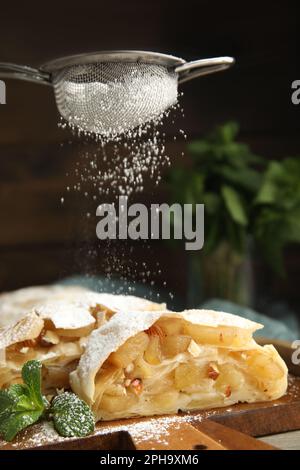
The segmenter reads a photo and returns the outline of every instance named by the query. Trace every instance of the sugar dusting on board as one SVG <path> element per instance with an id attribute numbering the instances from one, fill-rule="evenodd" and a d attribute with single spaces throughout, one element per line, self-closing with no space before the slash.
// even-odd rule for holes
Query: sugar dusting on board
<path id="1" fill-rule="evenodd" d="M 169 437 L 174 430 L 179 429 L 181 423 L 188 423 L 192 424 L 196 422 L 200 422 L 203 418 L 199 415 L 187 415 L 166 416 L 141 419 L 136 422 L 132 420 L 125 421 L 117 423 L 111 422 L 109 424 L 104 422 L 98 424 L 93 434 L 97 436 L 116 433 L 121 431 L 128 432 L 135 442 L 138 444 L 149 441 L 158 442 L 163 445 L 168 445 Z M 26 429 L 18 435 L 14 442 L 8 444 L 0 440 L 0 448 L 11 447 L 17 449 L 32 448 L 45 445 L 74 440 L 74 438 L 66 438 L 59 435 L 54 428 L 52 422 L 48 421 L 44 421 Z"/>
<path id="2" fill-rule="evenodd" d="M 169 441 L 169 437 L 175 430 L 180 428 L 181 423 L 194 423 L 197 421 L 199 422 L 203 419 L 199 416 L 189 415 L 183 416 L 178 415 L 170 416 L 155 417 L 147 419 L 143 419 L 136 422 L 128 422 L 128 424 L 114 425 L 106 426 L 102 424 L 96 431 L 97 435 L 105 434 L 115 432 L 123 431 L 128 432 L 133 439 L 137 444 L 150 441 L 157 442 L 167 447 Z"/>

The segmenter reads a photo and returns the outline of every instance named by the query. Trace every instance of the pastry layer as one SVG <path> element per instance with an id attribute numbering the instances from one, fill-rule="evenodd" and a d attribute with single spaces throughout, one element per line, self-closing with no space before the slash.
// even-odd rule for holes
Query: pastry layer
<path id="1" fill-rule="evenodd" d="M 70 374 L 71 388 L 91 405 L 97 419 L 107 420 L 130 417 L 169 413 L 175 413 L 179 410 L 190 410 L 226 406 L 239 402 L 252 402 L 276 399 L 285 393 L 287 385 L 287 368 L 273 346 L 260 347 L 251 336 L 261 325 L 230 314 L 203 310 L 193 310 L 180 313 L 170 312 L 118 312 L 105 324 L 92 332 L 87 342 L 86 349 L 79 362 L 77 369 Z"/>

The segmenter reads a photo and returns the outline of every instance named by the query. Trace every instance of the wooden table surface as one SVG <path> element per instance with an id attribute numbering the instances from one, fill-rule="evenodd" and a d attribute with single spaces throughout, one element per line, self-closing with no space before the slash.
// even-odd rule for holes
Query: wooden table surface
<path id="1" fill-rule="evenodd" d="M 259 440 L 284 450 L 300 450 L 300 431 L 291 431 L 293 432 L 289 432 L 266 436 L 259 438 Z"/>

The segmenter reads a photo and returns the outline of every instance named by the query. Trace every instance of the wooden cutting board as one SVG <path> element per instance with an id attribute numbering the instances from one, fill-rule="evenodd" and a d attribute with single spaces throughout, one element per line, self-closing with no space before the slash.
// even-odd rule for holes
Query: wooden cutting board
<path id="1" fill-rule="evenodd" d="M 296 366 L 291 363 L 291 355 L 293 351 L 287 343 L 279 342 L 273 342 L 287 364 L 290 372 L 288 392 L 285 396 L 276 401 L 251 404 L 238 404 L 229 407 L 162 417 L 142 418 L 98 423 L 94 435 L 80 439 L 65 439 L 58 436 L 49 423 L 38 424 L 22 432 L 13 443 L 0 442 L 0 450 L 22 449 L 51 450 L 67 449 L 114 450 L 161 450 L 165 449 L 176 450 L 187 450 L 196 449 L 200 450 L 253 449 L 273 449 L 275 448 L 254 438 L 255 437 L 300 429 L 300 366 Z M 271 342 L 262 340 L 262 344 Z"/>

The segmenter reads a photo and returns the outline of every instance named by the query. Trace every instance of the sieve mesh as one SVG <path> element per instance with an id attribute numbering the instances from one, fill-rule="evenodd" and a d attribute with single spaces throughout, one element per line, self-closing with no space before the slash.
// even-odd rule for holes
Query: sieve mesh
<path id="1" fill-rule="evenodd" d="M 94 64 L 77 65 L 61 69 L 53 74 L 53 81 L 57 104 L 60 113 L 68 122 L 71 126 L 75 126 L 81 130 L 107 136 L 112 136 L 124 133 L 159 117 L 168 108 L 177 102 L 177 74 L 160 65 L 138 63 L 102 62 Z"/>

